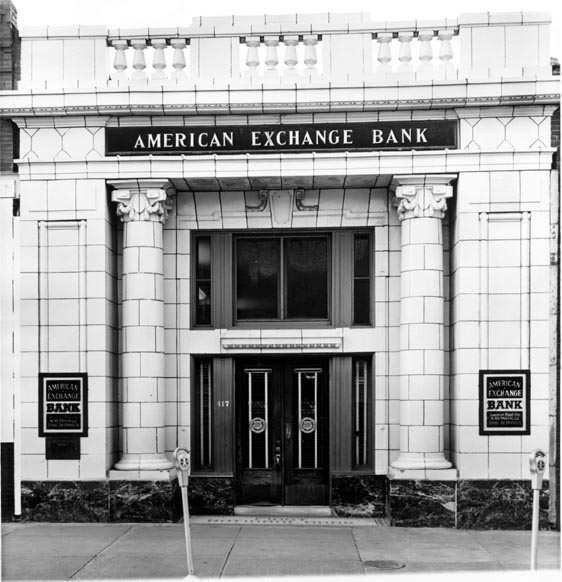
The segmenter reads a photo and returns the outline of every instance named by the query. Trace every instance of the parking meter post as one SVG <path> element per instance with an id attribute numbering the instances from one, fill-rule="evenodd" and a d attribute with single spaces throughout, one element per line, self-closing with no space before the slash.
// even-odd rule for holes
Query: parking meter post
<path id="1" fill-rule="evenodd" d="M 187 493 L 187 486 L 181 487 L 182 495 L 182 502 L 184 517 L 184 531 L 186 543 L 186 552 L 187 560 L 188 576 L 194 576 L 195 574 L 192 552 L 191 537 L 189 518 L 189 511 Z"/>
<path id="2" fill-rule="evenodd" d="M 539 449 L 535 449 L 531 454 L 529 460 L 531 476 L 531 483 L 533 491 L 532 526 L 531 551 L 531 570 L 537 570 L 537 548 L 539 524 L 539 514 L 540 492 L 542 485 L 543 474 L 546 466 L 545 457 L 545 453 Z"/>
<path id="3" fill-rule="evenodd" d="M 175 464 L 178 474 L 178 479 L 181 491 L 182 499 L 182 504 L 184 520 L 184 530 L 186 546 L 186 551 L 188 576 L 194 576 L 195 574 L 192 552 L 190 524 L 189 518 L 188 491 L 188 485 L 190 470 L 190 453 L 186 450 L 181 448 L 177 448 L 174 453 Z"/>

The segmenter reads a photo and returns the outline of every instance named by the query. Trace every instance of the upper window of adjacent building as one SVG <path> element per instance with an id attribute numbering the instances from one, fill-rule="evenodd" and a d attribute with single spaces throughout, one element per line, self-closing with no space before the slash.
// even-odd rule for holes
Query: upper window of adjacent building
<path id="1" fill-rule="evenodd" d="M 328 319 L 329 281 L 329 241 L 327 236 L 288 236 L 284 237 L 240 237 L 235 239 L 235 314 L 237 320 L 286 320 L 297 319 L 324 320 Z"/>

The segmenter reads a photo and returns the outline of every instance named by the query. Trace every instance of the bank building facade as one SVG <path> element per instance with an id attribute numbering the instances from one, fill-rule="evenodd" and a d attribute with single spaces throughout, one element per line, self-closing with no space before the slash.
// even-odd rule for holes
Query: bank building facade
<path id="1" fill-rule="evenodd" d="M 178 490 L 172 452 L 180 445 L 191 453 L 190 503 L 193 514 L 290 513 L 383 518 L 390 524 L 480 528 L 524 528 L 530 526 L 529 454 L 538 447 L 548 455 L 541 501 L 542 527 L 559 527 L 558 266 L 559 69 L 550 52 L 549 14 L 519 12 L 471 14 L 439 20 L 377 21 L 365 13 L 200 17 L 184 27 L 127 29 L 88 26 L 23 28 L 12 45 L 22 52 L 18 86 L 0 92 L 3 123 L 12 130 L 14 154 L 2 176 L 2 473 L 13 485 L 3 516 L 35 520 L 102 521 L 163 521 L 177 519 Z"/>

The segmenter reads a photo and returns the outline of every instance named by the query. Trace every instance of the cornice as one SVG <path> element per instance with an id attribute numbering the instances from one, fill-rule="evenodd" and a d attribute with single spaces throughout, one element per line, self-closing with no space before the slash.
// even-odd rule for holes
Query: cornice
<path id="1" fill-rule="evenodd" d="M 560 100 L 560 94 L 546 94 L 510 96 L 504 99 L 479 97 L 469 98 L 455 98 L 424 100 L 425 99 L 404 101 L 396 100 L 315 102 L 290 105 L 286 103 L 244 103 L 224 105 L 220 104 L 202 104 L 191 106 L 182 104 L 156 105 L 139 104 L 106 106 L 104 107 L 90 106 L 40 107 L 27 108 L 9 107 L 4 109 L 0 117 L 55 116 L 69 116 L 98 115 L 102 116 L 121 115 L 157 114 L 210 115 L 247 114 L 258 113 L 262 114 L 273 113 L 334 112 L 340 111 L 355 112 L 364 112 L 384 110 L 437 109 L 491 106 L 544 105 L 554 104 Z"/>
<path id="2" fill-rule="evenodd" d="M 35 117 L 157 115 L 225 115 L 281 113 L 397 111 L 509 106 L 556 105 L 560 102 L 559 79 L 552 77 L 544 79 L 533 78 L 478 81 L 460 80 L 456 81 L 375 85 L 365 83 L 345 86 L 328 83 L 312 85 L 252 86 L 245 87 L 227 85 L 214 87 L 193 85 L 166 88 L 142 87 L 43 90 L 39 91 L 27 90 L 0 92 L 0 109 L 2 116 L 12 118 Z"/>

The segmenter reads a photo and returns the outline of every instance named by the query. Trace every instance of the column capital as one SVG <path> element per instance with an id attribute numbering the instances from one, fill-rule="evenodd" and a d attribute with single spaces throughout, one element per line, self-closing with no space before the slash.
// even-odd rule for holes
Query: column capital
<path id="1" fill-rule="evenodd" d="M 395 196 L 394 203 L 397 208 L 398 217 L 400 221 L 407 219 L 421 217 L 428 217 L 443 218 L 447 208 L 446 199 L 452 197 L 453 192 L 451 183 L 457 176 L 453 174 L 421 175 L 395 175 L 391 183 L 391 189 Z"/>
<path id="2" fill-rule="evenodd" d="M 107 183 L 114 188 L 111 197 L 112 201 L 117 203 L 116 212 L 123 222 L 138 221 L 151 221 L 164 223 L 168 216 L 168 211 L 172 205 L 169 196 L 175 192 L 167 179 L 135 179 L 133 180 L 111 180 Z"/>

